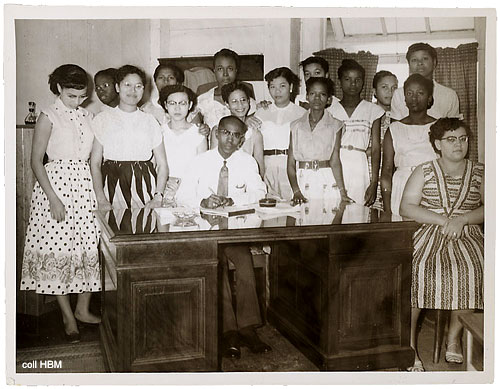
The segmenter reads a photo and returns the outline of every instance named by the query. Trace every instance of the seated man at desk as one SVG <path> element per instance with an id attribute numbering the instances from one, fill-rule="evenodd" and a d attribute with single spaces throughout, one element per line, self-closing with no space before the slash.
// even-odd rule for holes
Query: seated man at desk
<path id="1" fill-rule="evenodd" d="M 177 193 L 177 204 L 194 207 L 215 208 L 226 205 L 242 205 L 254 203 L 266 195 L 266 187 L 259 174 L 257 164 L 252 156 L 238 149 L 243 143 L 247 127 L 241 120 L 233 116 L 226 116 L 219 121 L 217 135 L 218 147 L 197 156 L 189 168 L 188 172 Z M 248 245 L 226 245 L 223 250 L 223 275 L 222 308 L 224 356 L 235 358 L 241 357 L 240 344 L 248 347 L 252 353 L 261 353 L 270 351 L 271 347 L 260 340 L 254 329 L 261 323 L 252 259 Z M 232 305 L 231 291 L 229 282 L 227 261 L 231 261 L 235 265 L 236 285 L 236 312 Z M 227 218 L 222 218 L 218 228 L 227 228 Z"/>

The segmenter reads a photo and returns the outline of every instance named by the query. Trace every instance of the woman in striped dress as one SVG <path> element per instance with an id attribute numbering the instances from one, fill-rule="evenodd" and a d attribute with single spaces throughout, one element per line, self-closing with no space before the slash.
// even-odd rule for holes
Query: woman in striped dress
<path id="1" fill-rule="evenodd" d="M 91 172 L 99 209 L 104 210 L 114 209 L 141 208 L 147 205 L 151 207 L 160 207 L 168 175 L 168 168 L 161 129 L 153 115 L 139 110 L 138 105 L 143 96 L 145 80 L 145 72 L 134 66 L 126 65 L 118 69 L 116 76 L 116 88 L 120 98 L 119 105 L 115 108 L 104 111 L 97 115 L 93 122 L 94 133 L 95 137 L 91 155 Z M 151 162 L 154 155 L 155 165 Z"/>
<path id="2" fill-rule="evenodd" d="M 447 337 L 446 361 L 450 363 L 463 363 L 462 347 L 460 342 L 462 326 L 458 319 L 458 314 L 465 311 L 483 308 L 483 283 L 484 237 L 480 225 L 484 220 L 484 185 L 483 178 L 485 165 L 465 159 L 468 149 L 470 129 L 463 121 L 455 118 L 442 118 L 430 127 L 430 139 L 433 146 L 440 155 L 439 159 L 424 163 L 416 168 L 407 182 L 400 208 L 401 215 L 423 224 L 414 235 L 414 252 L 412 270 L 412 284 L 411 345 L 416 351 L 416 325 L 421 309 L 440 309 L 451 310 L 450 322 Z M 423 366 L 416 352 L 415 363 L 411 371 L 423 371 Z"/>

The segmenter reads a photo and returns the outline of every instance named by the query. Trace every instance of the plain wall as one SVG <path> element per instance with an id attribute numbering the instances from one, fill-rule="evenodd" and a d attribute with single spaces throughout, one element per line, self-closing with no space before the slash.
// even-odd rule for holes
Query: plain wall
<path id="1" fill-rule="evenodd" d="M 57 66 L 67 63 L 74 63 L 80 65 L 92 76 L 98 71 L 109 67 L 118 67 L 125 64 L 137 65 L 145 70 L 149 80 L 160 57 L 203 56 L 210 56 L 225 46 L 241 54 L 263 54 L 265 59 L 264 64 L 264 74 L 278 66 L 290 66 L 290 19 L 221 19 L 199 20 L 180 19 L 172 20 L 148 19 L 144 20 L 16 20 L 16 82 L 17 86 L 16 101 L 16 122 L 22 124 L 27 113 L 27 101 L 36 101 L 38 112 L 53 102 L 54 97 L 48 88 L 48 76 Z M 253 82 L 257 100 L 268 98 L 267 88 L 264 82 Z M 93 92 L 86 106 L 92 111 L 97 112 L 101 104 Z M 146 91 L 143 103 L 149 97 Z"/>
<path id="2" fill-rule="evenodd" d="M 16 40 L 16 122 L 24 125 L 24 119 L 28 112 L 28 101 L 35 101 L 37 105 L 37 113 L 54 102 L 54 96 L 48 88 L 48 76 L 57 67 L 66 63 L 73 63 L 83 67 L 92 77 L 97 71 L 110 67 L 118 67 L 124 64 L 132 64 L 147 69 L 150 63 L 150 20 L 16 20 L 15 28 Z M 94 93 L 89 108 L 94 111 L 93 106 L 101 105 Z"/>

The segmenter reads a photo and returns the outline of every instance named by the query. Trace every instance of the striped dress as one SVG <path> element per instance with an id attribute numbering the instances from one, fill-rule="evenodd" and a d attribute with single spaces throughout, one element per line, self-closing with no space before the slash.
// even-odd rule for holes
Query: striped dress
<path id="1" fill-rule="evenodd" d="M 459 310 L 466 309 L 483 309 L 483 283 L 484 237 L 479 225 L 464 225 L 464 236 L 457 240 L 444 238 L 441 232 L 441 226 L 430 224 L 423 224 L 414 235 L 414 250 L 412 270 L 412 291 L 411 295 L 412 307 L 435 309 Z M 436 160 L 422 164 L 425 182 L 422 192 L 421 206 L 439 214 L 444 214 L 450 217 L 455 217 L 478 208 L 481 204 L 480 188 L 484 172 L 484 165 L 467 160 L 463 176 L 459 178 L 446 176 Z"/>

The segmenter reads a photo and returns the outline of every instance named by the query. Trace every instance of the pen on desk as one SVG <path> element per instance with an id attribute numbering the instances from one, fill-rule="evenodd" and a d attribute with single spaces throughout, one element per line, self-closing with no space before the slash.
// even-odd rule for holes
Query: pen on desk
<path id="1" fill-rule="evenodd" d="M 209 189 L 212 195 L 219 197 L 210 186 Z M 215 208 L 221 207 L 222 206 L 222 202 L 221 204 L 217 205 Z"/>

